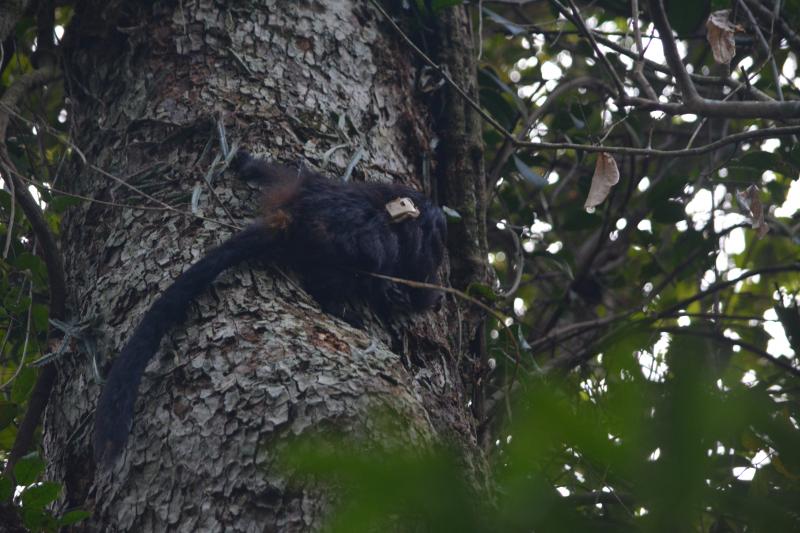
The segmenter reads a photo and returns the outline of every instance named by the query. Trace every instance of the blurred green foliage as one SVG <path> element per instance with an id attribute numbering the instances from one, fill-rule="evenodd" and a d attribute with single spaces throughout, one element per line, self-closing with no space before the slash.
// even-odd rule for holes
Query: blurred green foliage
<path id="1" fill-rule="evenodd" d="M 5 182 L 0 194 L 0 459 L 5 459 L 13 446 L 19 425 L 37 377 L 37 368 L 30 364 L 48 353 L 48 301 L 47 268 L 35 249 L 36 241 L 29 223 L 19 207 L 13 204 L 9 187 Z M 11 117 L 6 144 L 10 158 L 22 175 L 37 178 L 29 186 L 44 209 L 45 219 L 53 233 L 58 234 L 61 216 L 68 206 L 75 205 L 75 199 L 54 193 L 50 188 L 58 182 L 58 171 L 70 152 L 60 136 L 67 134 L 66 107 L 63 82 L 56 81 L 39 90 L 28 92 L 19 107 L 20 113 Z M 88 516 L 87 512 L 78 509 L 55 516 L 48 507 L 61 496 L 62 486 L 59 482 L 42 481 L 46 465 L 37 451 L 20 459 L 10 474 L 0 474 L 0 504 L 12 504 L 19 514 L 21 523 L 31 531 L 57 531 L 61 527 L 76 523 Z M 21 76 L 34 70 L 37 33 L 35 13 L 28 13 L 17 24 L 14 32 L 2 45 L 0 80 L 0 96 Z M 72 7 L 63 6 L 55 9 L 55 25 L 63 29 L 72 17 Z"/>
<path id="2" fill-rule="evenodd" d="M 732 381 L 717 382 L 717 370 L 709 363 L 714 344 L 693 336 L 676 336 L 665 356 L 668 373 L 661 380 L 648 379 L 630 351 L 602 358 L 606 379 L 589 392 L 569 379 L 559 381 L 534 378 L 521 382 L 513 404 L 513 421 L 502 425 L 493 448 L 491 469 L 495 476 L 490 489 L 480 490 L 467 477 L 459 453 L 445 446 L 376 450 L 374 443 L 339 435 L 304 437 L 289 445 L 280 460 L 305 487 L 307 475 L 321 481 L 335 497 L 329 531 L 369 531 L 374 530 L 480 532 L 509 531 L 796 531 L 800 526 L 797 504 L 800 499 L 796 474 L 800 468 L 800 453 L 794 421 L 799 415 L 797 405 L 775 399 L 763 383 L 744 389 Z M 765 450 L 756 467 L 751 459 Z"/>
<path id="3" fill-rule="evenodd" d="M 469 290 L 507 316 L 521 354 L 497 320 L 487 320 L 488 353 L 494 364 L 482 382 L 483 411 L 475 413 L 489 434 L 487 451 L 493 475 L 489 489 L 469 478 L 461 457 L 447 446 L 383 451 L 343 436 L 300 440 L 283 459 L 286 468 L 338 488 L 329 529 L 336 531 L 392 530 L 467 531 L 800 531 L 800 379 L 791 371 L 800 352 L 799 264 L 800 216 L 789 208 L 775 211 L 791 198 L 797 205 L 800 151 L 794 138 L 733 144 L 697 157 L 615 156 L 622 178 L 602 205 L 588 213 L 582 206 L 590 187 L 596 155 L 581 149 L 522 150 L 503 158 L 503 136 L 486 126 L 484 136 L 489 191 L 490 259 L 501 287 L 508 288 L 522 267 L 521 282 L 510 298 L 497 297 L 495 287 L 476 285 Z M 501 125 L 528 140 L 676 150 L 709 143 L 749 129 L 772 127 L 772 121 L 676 116 L 618 105 L 596 87 L 572 87 L 553 97 L 527 133 L 523 124 L 564 83 L 581 78 L 610 81 L 606 70 L 576 26 L 561 14 L 562 2 L 473 3 L 473 28 L 480 28 L 479 96 L 481 104 Z M 27 221 L 3 187 L 0 200 L 0 459 L 11 449 L 38 370 L 30 364 L 48 353 L 47 274 Z M 68 149 L 69 120 L 63 82 L 27 94 L 5 140 L 16 168 L 32 179 L 52 230 L 58 233 L 61 214 L 77 200 L 53 192 Z M 55 517 L 46 507 L 61 495 L 58 483 L 42 481 L 45 464 L 35 452 L 16 464 L 14 478 L 0 475 L 0 501 L 13 504 L 29 529 L 51 531 L 86 518 L 82 510 Z M 770 40 L 779 80 L 757 54 L 752 29 L 746 25 L 732 72 L 741 81 L 737 65 L 749 68 L 747 85 L 776 100 L 778 83 L 786 100 L 800 98 L 795 72 L 800 51 L 778 33 Z M 684 2 L 667 2 L 669 19 L 685 42 L 685 62 L 695 74 L 728 77 L 727 68 L 714 64 L 701 27 L 710 10 L 734 7 L 732 1 Z M 633 51 L 629 1 L 606 0 L 579 6 L 599 38 Z M 35 65 L 36 18 L 26 15 L 2 50 L 0 94 Z M 734 194 L 754 184 L 768 214 L 769 234 L 759 239 Z M 664 101 L 676 101 L 675 87 L 649 64 L 644 72 Z M 621 76 L 632 69 L 632 59 L 605 45 L 605 55 Z M 433 17 L 461 2 L 414 2 L 417 17 L 431 9 Z M 800 17 L 800 1 L 788 0 L 781 14 L 791 27 Z M 706 97 L 729 97 L 718 83 L 698 84 Z M 659 47 L 646 16 L 642 28 L 647 47 Z M 57 7 L 55 25 L 65 27 L 71 16 L 71 8 Z M 730 285 L 727 280 L 763 269 L 773 269 Z M 421 32 L 436 25 L 410 24 Z M 626 87 L 639 94 L 627 76 Z"/>
<path id="4" fill-rule="evenodd" d="M 388 528 L 405 531 L 800 531 L 800 379 L 796 359 L 800 349 L 800 226 L 798 184 L 800 153 L 792 137 L 727 145 L 700 157 L 649 157 L 614 154 L 622 177 L 604 203 L 589 212 L 583 208 L 597 155 L 583 150 L 519 150 L 505 158 L 503 136 L 486 125 L 484 137 L 490 192 L 490 258 L 502 289 L 510 287 L 521 267 L 522 279 L 511 298 L 499 298 L 491 286 L 472 285 L 469 291 L 514 320 L 488 320 L 489 355 L 495 365 L 482 390 L 490 433 L 492 487 L 484 491 L 466 479 L 458 454 L 446 448 L 376 452 L 365 443 L 345 438 L 304 441 L 285 461 L 299 473 L 310 474 L 340 489 L 330 528 L 338 532 Z M 675 116 L 615 105 L 611 96 L 590 85 L 558 91 L 560 86 L 578 78 L 610 79 L 577 27 L 560 15 L 559 2 L 530 2 L 518 7 L 486 2 L 472 23 L 482 29 L 479 92 L 483 109 L 524 140 L 674 150 L 706 144 L 754 127 L 769 129 L 770 121 Z M 710 10 L 732 7 L 728 2 L 666 2 L 668 17 L 686 44 L 686 62 L 693 73 L 727 77 L 726 69 L 714 63 L 702 28 Z M 628 1 L 580 5 L 583 17 L 600 37 L 634 50 Z M 770 232 L 760 239 L 751 227 L 750 214 L 735 195 L 755 183 Z M 770 97 L 778 99 L 769 64 L 756 60 L 747 82 Z M 775 53 L 778 71 L 793 73 L 800 53 L 784 44 Z M 751 59 L 753 31 L 740 12 L 735 21 L 745 26 L 735 63 Z M 674 88 L 648 68 L 644 70 L 656 92 L 676 101 Z M 630 70 L 634 61 L 607 47 L 604 52 L 619 74 Z M 780 79 L 785 99 L 800 99 L 796 78 Z M 645 14 L 641 25 L 646 47 L 658 45 Z M 722 87 L 714 84 L 699 85 L 702 93 L 722 98 Z M 540 112 L 532 132 L 523 130 L 528 116 Z M 502 330 L 509 324 L 522 353 Z"/>

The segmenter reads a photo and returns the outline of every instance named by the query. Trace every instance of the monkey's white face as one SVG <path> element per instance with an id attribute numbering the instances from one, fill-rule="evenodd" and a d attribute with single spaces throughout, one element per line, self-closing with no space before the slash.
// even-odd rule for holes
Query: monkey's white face
<path id="1" fill-rule="evenodd" d="M 416 219 L 420 214 L 419 210 L 411 199 L 407 197 L 399 197 L 389 202 L 385 205 L 386 209 L 394 223 L 401 222 L 410 219 Z"/>

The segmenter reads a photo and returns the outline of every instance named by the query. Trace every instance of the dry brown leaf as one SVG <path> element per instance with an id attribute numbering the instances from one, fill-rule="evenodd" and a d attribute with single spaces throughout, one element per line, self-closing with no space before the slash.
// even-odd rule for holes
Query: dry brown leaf
<path id="1" fill-rule="evenodd" d="M 591 187 L 584 206 L 585 208 L 594 207 L 598 205 L 604 201 L 608 195 L 612 187 L 618 183 L 620 177 L 617 165 L 612 155 L 607 153 L 600 153 L 597 158 L 594 174 L 592 178 Z"/>
<path id="2" fill-rule="evenodd" d="M 737 31 L 744 31 L 742 27 L 734 24 L 729 20 L 730 10 L 721 10 L 711 13 L 706 23 L 707 31 L 707 40 L 711 46 L 713 55 L 716 62 L 722 64 L 729 64 L 735 54 L 735 48 L 734 33 Z"/>
<path id="3" fill-rule="evenodd" d="M 746 208 L 750 215 L 752 228 L 757 231 L 758 238 L 762 238 L 770 230 L 764 219 L 764 207 L 760 198 L 760 192 L 757 186 L 753 184 L 743 191 L 737 191 L 736 195 L 739 202 Z"/>

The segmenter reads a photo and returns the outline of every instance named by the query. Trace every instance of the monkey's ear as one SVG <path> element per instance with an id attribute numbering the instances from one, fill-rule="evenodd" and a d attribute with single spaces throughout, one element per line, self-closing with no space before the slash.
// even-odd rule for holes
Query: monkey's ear
<path id="1" fill-rule="evenodd" d="M 401 222 L 410 219 L 415 219 L 420 216 L 420 212 L 411 199 L 407 197 L 399 197 L 385 204 L 385 207 L 393 222 Z"/>
<path id="2" fill-rule="evenodd" d="M 286 183 L 295 182 L 301 179 L 308 177 L 309 173 L 300 167 L 291 167 L 278 163 L 268 162 L 262 159 L 253 158 L 250 154 L 245 151 L 239 151 L 234 157 L 230 165 L 232 169 L 236 171 L 240 178 L 249 183 L 256 185 L 272 185 L 278 183 Z"/>

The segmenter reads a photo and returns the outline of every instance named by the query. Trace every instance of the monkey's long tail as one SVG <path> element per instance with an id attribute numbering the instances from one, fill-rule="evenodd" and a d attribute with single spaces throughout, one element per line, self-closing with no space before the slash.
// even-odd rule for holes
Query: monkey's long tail
<path id="1" fill-rule="evenodd" d="M 232 237 L 213 250 L 183 273 L 164 292 L 145 314 L 120 354 L 114 362 L 99 399 L 95 414 L 94 449 L 95 458 L 98 464 L 108 464 L 118 457 L 125 446 L 132 425 L 134 408 L 142 375 L 148 363 L 156 352 L 162 338 L 169 328 L 183 320 L 190 302 L 202 292 L 223 271 L 247 259 L 266 255 L 274 242 L 266 229 L 258 225 L 253 225 Z"/>

